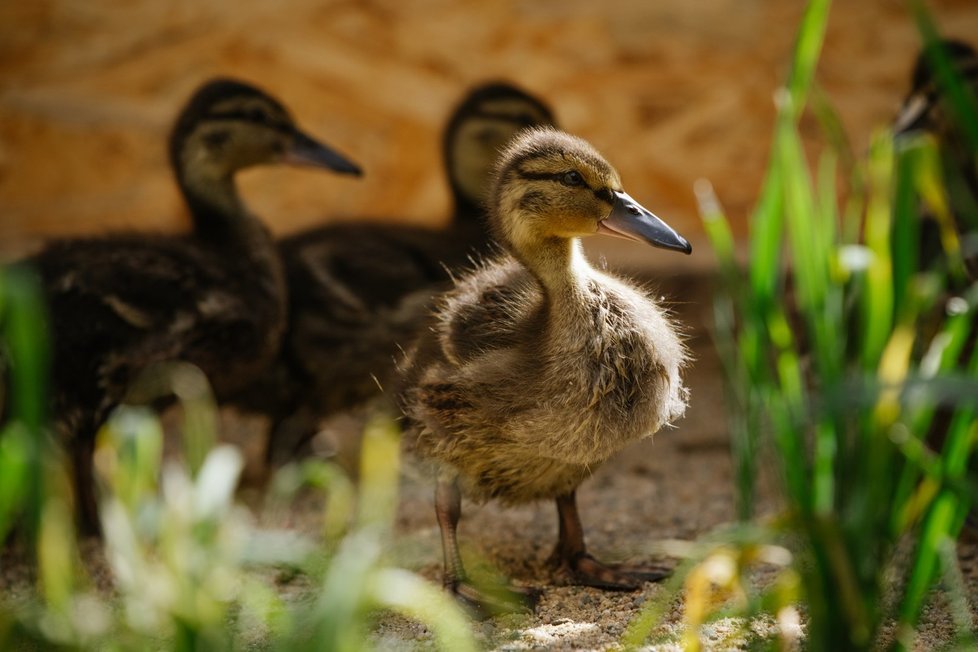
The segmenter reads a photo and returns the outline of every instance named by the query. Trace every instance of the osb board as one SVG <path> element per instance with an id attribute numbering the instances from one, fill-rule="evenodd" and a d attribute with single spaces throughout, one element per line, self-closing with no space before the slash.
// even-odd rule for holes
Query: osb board
<path id="1" fill-rule="evenodd" d="M 778 0 L 564 0 L 560 2 L 449 0 L 312 1 L 228 0 L 158 2 L 111 0 L 37 0 L 0 3 L 0 255 L 18 255 L 44 236 L 129 228 L 169 231 L 187 228 L 187 221 L 166 166 L 164 138 L 175 112 L 195 86 L 211 75 L 234 75 L 256 82 L 283 99 L 306 129 L 357 159 L 368 173 L 361 181 L 298 170 L 260 169 L 242 174 L 241 186 L 251 206 L 281 234 L 326 220 L 367 216 L 436 224 L 447 216 L 448 202 L 441 165 L 440 134 L 448 112 L 470 84 L 491 78 L 511 79 L 550 101 L 564 127 L 594 142 L 621 171 L 627 190 L 700 244 L 704 244 L 691 186 L 697 178 L 710 178 L 741 233 L 766 161 L 775 90 L 782 79 L 803 3 Z M 835 4 L 818 78 L 838 108 L 856 149 L 864 149 L 873 127 L 887 123 L 898 106 L 919 41 L 902 1 L 846 1 Z M 946 1 L 930 3 L 943 30 L 960 38 L 978 34 L 978 1 Z M 709 264 L 708 247 L 697 247 L 700 264 Z"/>

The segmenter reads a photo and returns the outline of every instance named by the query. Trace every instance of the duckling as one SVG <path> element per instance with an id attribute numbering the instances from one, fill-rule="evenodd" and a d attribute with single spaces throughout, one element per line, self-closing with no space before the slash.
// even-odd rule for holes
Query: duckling
<path id="1" fill-rule="evenodd" d="M 543 102 L 511 84 L 494 82 L 475 87 L 455 110 L 443 137 L 444 158 L 454 203 L 453 217 L 448 227 L 439 229 L 396 225 L 388 222 L 362 221 L 332 224 L 288 237 L 280 243 L 291 300 L 288 328 L 278 369 L 235 403 L 246 409 L 271 415 L 273 422 L 267 457 L 273 466 L 305 453 L 320 419 L 373 398 L 392 380 L 399 345 L 408 346 L 427 313 L 434 292 L 449 281 L 451 271 L 460 269 L 489 250 L 490 244 L 483 217 L 483 201 L 495 156 L 515 133 L 526 126 L 553 123 L 553 114 Z"/>
<path id="2" fill-rule="evenodd" d="M 360 175 L 358 166 L 301 131 L 281 102 L 249 84 L 228 79 L 217 79 L 200 86 L 180 113 L 169 139 L 170 162 L 192 218 L 193 232 L 184 237 L 123 233 L 53 242 L 29 261 L 39 272 L 48 303 L 53 333 L 53 411 L 56 431 L 70 451 L 81 531 L 97 534 L 99 525 L 92 470 L 95 433 L 113 407 L 122 401 L 138 373 L 154 363 L 177 360 L 194 363 L 206 373 L 218 397 L 231 393 L 262 372 L 277 353 L 286 318 L 286 293 L 283 269 L 270 234 L 262 222 L 245 209 L 233 179 L 238 170 L 261 164 L 283 163 L 321 167 L 345 174 Z"/>
<path id="3" fill-rule="evenodd" d="M 911 78 L 911 88 L 893 124 L 893 131 L 898 135 L 916 131 L 926 131 L 936 138 L 941 154 L 943 171 L 950 199 L 955 230 L 963 240 L 965 263 L 972 280 L 978 278 L 978 243 L 969 241 L 978 238 L 978 156 L 965 133 L 961 118 L 950 105 L 945 91 L 927 53 L 923 50 L 916 59 Z M 943 40 L 940 44 L 957 73 L 978 99 L 978 53 L 968 44 L 954 40 Z M 920 253 L 923 266 L 930 266 L 941 258 L 943 249 L 939 230 L 933 218 L 922 222 Z"/>
<path id="4" fill-rule="evenodd" d="M 406 444 L 422 458 L 434 461 L 439 468 L 435 502 L 445 561 L 444 585 L 462 599 L 481 607 L 494 602 L 468 582 L 458 551 L 456 536 L 462 491 L 478 502 L 494 499 L 510 505 L 555 498 L 559 521 L 559 540 L 551 559 L 563 581 L 609 589 L 635 589 L 642 581 L 661 578 L 664 573 L 602 564 L 587 552 L 575 498 L 576 489 L 599 464 L 631 442 L 645 438 L 684 415 L 688 394 L 681 377 L 688 353 L 665 309 L 628 281 L 592 267 L 583 254 L 579 239 L 599 232 L 690 254 L 691 246 L 683 237 L 623 191 L 618 172 L 586 141 L 549 128 L 534 128 L 521 133 L 500 157 L 490 201 L 490 224 L 505 253 L 460 280 L 440 300 L 429 327 L 404 365 L 400 405 L 410 424 Z"/>

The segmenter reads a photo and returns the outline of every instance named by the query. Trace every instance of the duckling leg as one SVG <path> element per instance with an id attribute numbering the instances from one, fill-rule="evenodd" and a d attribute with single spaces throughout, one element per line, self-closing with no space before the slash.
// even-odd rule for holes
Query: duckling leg
<path id="1" fill-rule="evenodd" d="M 557 545 L 550 559 L 551 563 L 557 567 L 557 576 L 569 583 L 596 587 L 611 590 L 634 590 L 640 588 L 644 582 L 660 580 L 669 575 L 668 571 L 651 567 L 647 568 L 608 564 L 598 561 L 587 552 L 584 540 L 583 530 L 576 504 L 576 495 L 574 491 L 556 498 L 559 523 L 559 536 Z"/>
<path id="2" fill-rule="evenodd" d="M 439 479 L 436 489 L 435 500 L 436 516 L 440 529 L 444 560 L 444 566 L 443 585 L 450 590 L 455 591 L 458 584 L 467 580 L 458 548 L 457 537 L 457 526 L 461 513 L 461 496 L 457 483 L 457 479 L 450 479 Z"/>
<path id="3" fill-rule="evenodd" d="M 480 617 L 487 617 L 494 614 L 526 610 L 534 605 L 538 594 L 535 590 L 510 587 L 506 595 L 499 592 L 487 593 L 469 582 L 461 560 L 457 542 L 457 526 L 461 513 L 461 497 L 456 478 L 451 478 L 439 478 L 436 488 L 435 498 L 436 516 L 440 528 L 444 558 L 443 586 L 449 591 L 462 603 Z"/>

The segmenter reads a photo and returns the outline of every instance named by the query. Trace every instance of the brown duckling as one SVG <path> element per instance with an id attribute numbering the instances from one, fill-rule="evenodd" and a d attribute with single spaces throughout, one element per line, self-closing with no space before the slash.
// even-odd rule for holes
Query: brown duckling
<path id="1" fill-rule="evenodd" d="M 601 463 L 630 443 L 647 437 L 684 415 L 688 395 L 681 376 L 688 355 L 672 321 L 653 299 L 626 280 L 593 268 L 582 253 L 580 238 L 601 232 L 690 254 L 690 243 L 624 192 L 617 171 L 585 141 L 550 128 L 538 128 L 523 132 L 501 155 L 490 201 L 490 224 L 505 253 L 459 281 L 441 298 L 430 325 L 405 365 L 401 404 L 412 427 L 407 440 L 411 449 L 440 466 L 435 501 L 445 560 L 444 585 L 460 597 L 481 606 L 492 601 L 467 582 L 455 539 L 462 491 L 478 502 L 496 499 L 510 505 L 555 498 L 559 521 L 559 539 L 552 559 L 564 581 L 610 589 L 634 589 L 644 580 L 663 577 L 661 571 L 615 568 L 588 555 L 574 497 L 577 486 Z"/>
<path id="2" fill-rule="evenodd" d="M 287 316 L 284 273 L 272 237 L 261 221 L 245 209 L 233 179 L 238 170 L 261 164 L 284 163 L 322 167 L 346 174 L 360 175 L 359 167 L 299 130 L 286 109 L 277 100 L 249 84 L 220 78 L 198 88 L 180 114 L 169 140 L 170 161 L 193 220 L 193 233 L 183 237 L 129 233 L 56 241 L 28 261 L 39 271 L 48 302 L 53 331 L 52 410 L 57 433 L 71 452 L 81 529 L 97 533 L 99 524 L 92 472 L 95 433 L 113 407 L 123 400 L 136 375 L 153 363 L 178 360 L 196 364 L 208 377 L 218 398 L 233 392 L 262 372 L 278 351 Z"/>
<path id="3" fill-rule="evenodd" d="M 273 421 L 268 457 L 273 466 L 305 453 L 322 418 L 375 397 L 391 382 L 400 345 L 409 346 L 430 307 L 430 299 L 450 281 L 452 271 L 464 268 L 491 248 L 485 225 L 483 202 L 495 157 L 516 132 L 528 126 L 554 123 L 551 111 L 543 102 L 510 84 L 495 82 L 474 88 L 455 110 L 443 137 L 444 158 L 455 206 L 450 226 L 439 229 L 398 225 L 367 220 L 332 224 L 285 238 L 280 245 L 290 296 L 289 323 L 278 368 L 235 402 L 243 408 L 271 414 Z"/>

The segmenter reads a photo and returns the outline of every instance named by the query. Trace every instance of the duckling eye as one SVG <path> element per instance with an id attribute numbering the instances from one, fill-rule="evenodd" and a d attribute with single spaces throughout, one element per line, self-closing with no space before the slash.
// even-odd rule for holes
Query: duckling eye
<path id="1" fill-rule="evenodd" d="M 206 148 L 210 150 L 216 150 L 221 148 L 230 138 L 230 134 L 224 130 L 219 130 L 204 134 L 202 138 Z"/>
<path id="2" fill-rule="evenodd" d="M 578 187 L 584 185 L 584 181 L 582 175 L 576 171 L 569 171 L 564 174 L 562 178 L 562 183 L 571 187 Z"/>
<path id="3" fill-rule="evenodd" d="M 490 128 L 480 129 L 476 134 L 475 139 L 482 145 L 487 146 L 491 145 L 493 141 L 497 139 L 497 135 L 494 129 Z"/>

